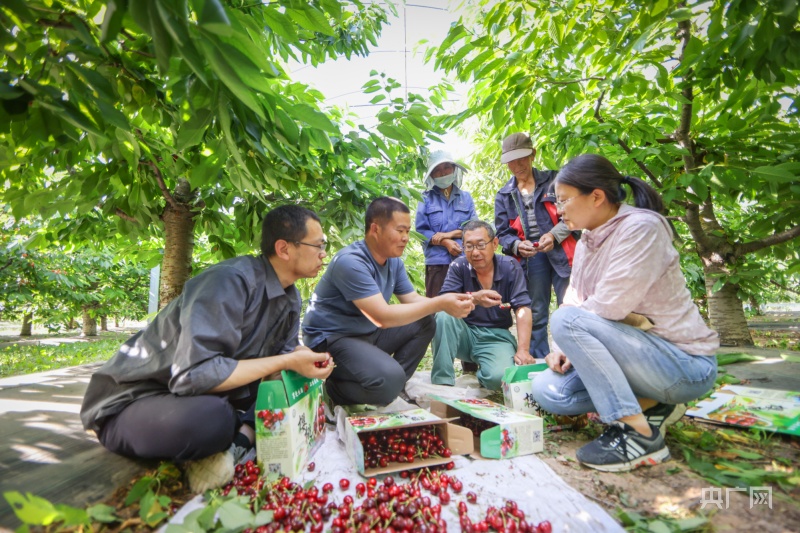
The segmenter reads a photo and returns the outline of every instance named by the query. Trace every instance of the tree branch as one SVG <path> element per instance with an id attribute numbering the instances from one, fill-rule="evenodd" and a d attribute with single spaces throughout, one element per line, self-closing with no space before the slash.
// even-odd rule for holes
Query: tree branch
<path id="1" fill-rule="evenodd" d="M 125 212 L 121 209 L 117 207 L 116 209 L 115 207 L 115 214 L 124 220 L 134 223 L 138 224 L 138 221 L 133 217 Z"/>
<path id="2" fill-rule="evenodd" d="M 154 162 L 150 161 L 144 161 L 142 162 L 152 168 L 158 185 L 162 192 L 162 194 L 166 200 L 173 208 L 178 209 L 180 208 L 179 204 L 174 198 L 166 186 L 163 176 L 159 168 Z"/>
<path id="3" fill-rule="evenodd" d="M 782 290 L 795 294 L 800 295 L 800 291 L 796 289 L 791 288 L 779 283 L 778 282 L 774 280 L 770 280 L 770 283 L 775 286 L 781 289 Z"/>
<path id="4" fill-rule="evenodd" d="M 601 76 L 593 76 L 589 77 L 572 80 L 566 81 L 560 81 L 545 79 L 539 80 L 545 83 L 552 85 L 565 86 L 577 83 L 593 80 L 601 81 L 605 81 L 607 77 Z"/>
<path id="5" fill-rule="evenodd" d="M 686 173 L 693 173 L 697 166 L 694 151 L 694 147 L 690 135 L 691 123 L 693 112 L 693 90 L 691 80 L 692 71 L 689 69 L 684 77 L 684 82 L 681 94 L 685 101 L 681 106 L 680 120 L 678 128 L 674 136 L 682 146 L 686 152 L 683 156 L 684 164 L 684 169 Z M 690 22 L 687 20 L 683 20 L 678 23 L 679 29 L 678 36 L 682 41 L 682 47 L 679 60 L 683 61 L 686 48 L 690 39 Z"/>
<path id="6" fill-rule="evenodd" d="M 645 175 L 646 174 L 655 185 L 660 188 L 663 188 L 663 185 L 659 179 L 640 161 L 635 158 L 631 158 Z M 606 91 L 602 91 L 595 105 L 594 112 L 594 117 L 600 124 L 605 122 L 600 113 L 600 109 Z M 617 142 L 627 154 L 631 154 L 632 150 L 622 138 L 618 136 Z"/>
<path id="7" fill-rule="evenodd" d="M 737 258 L 762 249 L 770 247 L 774 245 L 786 242 L 794 239 L 800 237 L 800 224 L 783 232 L 767 236 L 767 237 L 735 246 L 735 255 Z"/>
<path id="8" fill-rule="evenodd" d="M 0 271 L 1 271 L 7 268 L 12 264 L 13 260 L 14 259 L 9 259 L 6 263 L 6 264 L 1 267 L 0 266 Z"/>

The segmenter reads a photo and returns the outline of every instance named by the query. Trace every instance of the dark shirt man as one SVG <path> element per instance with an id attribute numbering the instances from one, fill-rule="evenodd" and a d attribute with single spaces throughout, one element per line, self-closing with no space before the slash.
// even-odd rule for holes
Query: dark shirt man
<path id="1" fill-rule="evenodd" d="M 509 257 L 495 254 L 498 240 L 491 225 L 483 221 L 469 221 L 462 229 L 465 255 L 452 263 L 440 293 L 461 292 L 471 293 L 477 308 L 464 319 L 457 319 L 441 313 L 436 315 L 436 332 L 433 342 L 433 364 L 431 379 L 434 384 L 453 385 L 455 380 L 453 364 L 455 358 L 478 364 L 477 376 L 481 386 L 499 391 L 504 370 L 515 364 L 529 364 L 534 362 L 528 351 L 532 325 L 530 304 L 525 277 L 517 261 Z M 515 312 L 518 342 L 509 330 L 512 324 L 511 312 Z"/>
<path id="2" fill-rule="evenodd" d="M 383 197 L 373 201 L 366 210 L 366 239 L 352 244 L 336 254 L 316 288 L 303 322 L 304 342 L 315 350 L 329 352 L 337 365 L 326 383 L 327 395 L 337 404 L 368 404 L 385 405 L 392 402 L 401 392 L 425 353 L 434 333 L 435 323 L 430 315 L 440 310 L 458 317 L 466 316 L 474 307 L 470 296 L 453 294 L 427 298 L 416 293 L 408 279 L 401 257 L 408 242 L 411 227 L 410 210 L 398 199 Z M 396 296 L 400 303 L 389 305 L 392 295 Z"/>
<path id="3" fill-rule="evenodd" d="M 259 380 L 282 370 L 293 370 L 309 378 L 327 378 L 332 368 L 316 368 L 314 363 L 330 357 L 298 345 L 300 298 L 294 281 L 317 276 L 325 256 L 325 239 L 316 213 L 297 206 L 282 206 L 266 214 L 263 224 L 261 250 L 259 257 L 239 257 L 214 265 L 187 282 L 181 295 L 167 305 L 146 328 L 136 334 L 90 379 L 80 414 L 85 428 L 94 430 L 102 444 L 113 452 L 133 457 L 190 461 L 187 471 L 191 487 L 197 492 L 226 483 L 233 475 L 235 450 L 252 448 L 254 407 Z"/>

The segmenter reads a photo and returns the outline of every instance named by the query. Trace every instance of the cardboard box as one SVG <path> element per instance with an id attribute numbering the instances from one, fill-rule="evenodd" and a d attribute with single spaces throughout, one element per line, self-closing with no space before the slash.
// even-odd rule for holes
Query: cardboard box
<path id="1" fill-rule="evenodd" d="M 483 458 L 506 459 L 543 451 L 543 422 L 541 417 L 514 411 L 502 405 L 483 399 L 462 399 L 456 400 L 433 397 L 430 408 L 432 413 L 453 423 L 472 428 L 475 441 L 475 447 Z"/>
<path id="2" fill-rule="evenodd" d="M 548 368 L 547 363 L 529 365 L 513 366 L 506 369 L 502 381 L 502 388 L 504 399 L 504 405 L 509 408 L 517 411 L 541 416 L 540 408 L 535 402 L 532 395 L 532 381 L 528 374 L 542 372 Z"/>
<path id="3" fill-rule="evenodd" d="M 291 371 L 282 371 L 280 380 L 263 381 L 259 386 L 256 404 L 256 440 L 257 460 L 265 476 L 284 475 L 290 477 L 294 477 L 304 470 L 311 457 L 321 443 L 324 435 L 325 418 L 322 403 L 322 381 L 318 379 L 309 379 Z"/>
<path id="4" fill-rule="evenodd" d="M 344 439 L 347 452 L 354 462 L 359 473 L 365 477 L 449 463 L 453 456 L 470 454 L 474 451 L 472 434 L 467 428 L 451 424 L 423 408 L 395 413 L 373 413 L 351 416 L 345 419 Z M 362 436 L 366 438 L 370 435 L 400 428 L 418 428 L 423 426 L 433 426 L 451 452 L 451 457 L 430 457 L 426 459 L 418 458 L 412 463 L 389 462 L 385 467 L 366 467 L 364 447 L 361 440 Z"/>

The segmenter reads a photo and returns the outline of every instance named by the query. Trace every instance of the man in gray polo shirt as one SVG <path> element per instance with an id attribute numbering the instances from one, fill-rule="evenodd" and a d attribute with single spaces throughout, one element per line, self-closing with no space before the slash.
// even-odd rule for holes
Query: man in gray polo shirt
<path id="1" fill-rule="evenodd" d="M 364 240 L 351 244 L 336 254 L 316 288 L 303 322 L 303 342 L 315 351 L 330 353 L 336 366 L 326 384 L 327 395 L 337 404 L 389 404 L 398 396 L 422 359 L 435 332 L 435 323 L 431 315 L 439 310 L 461 319 L 474 309 L 471 296 L 463 294 L 450 294 L 427 298 L 416 293 L 408 278 L 401 257 L 408 242 L 411 223 L 409 207 L 396 198 L 382 197 L 375 200 L 368 207 L 365 218 L 366 234 Z M 399 304 L 388 304 L 393 294 L 397 297 Z"/>
<path id="2" fill-rule="evenodd" d="M 130 338 L 110 360 L 91 377 L 80 413 L 85 428 L 95 431 L 101 443 L 112 452 L 131 457 L 185 461 L 190 486 L 196 493 L 221 485 L 233 478 L 235 463 L 253 446 L 254 408 L 259 380 L 282 370 L 293 370 L 309 378 L 327 378 L 333 365 L 319 368 L 314 363 L 327 361 L 329 356 L 298 345 L 300 297 L 294 284 L 298 279 L 316 277 L 322 266 L 326 242 L 316 213 L 291 204 L 274 209 L 264 217 L 260 255 L 234 258 L 212 266 L 187 282 L 181 295 L 168 304 L 147 327 Z"/>

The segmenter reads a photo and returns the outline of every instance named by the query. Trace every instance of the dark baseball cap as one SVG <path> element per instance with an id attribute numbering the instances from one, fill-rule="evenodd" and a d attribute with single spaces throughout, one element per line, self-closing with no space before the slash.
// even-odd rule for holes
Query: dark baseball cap
<path id="1" fill-rule="evenodd" d="M 509 162 L 532 154 L 534 151 L 531 139 L 526 133 L 515 133 L 505 138 L 502 143 L 502 148 L 501 163 L 505 164 Z"/>

